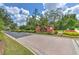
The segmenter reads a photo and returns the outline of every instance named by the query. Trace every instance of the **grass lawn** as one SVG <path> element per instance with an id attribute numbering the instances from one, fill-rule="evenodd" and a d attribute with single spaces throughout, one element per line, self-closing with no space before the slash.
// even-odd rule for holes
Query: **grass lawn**
<path id="1" fill-rule="evenodd" d="M 31 52 L 26 48 L 22 46 L 22 45 L 8 37 L 2 33 L 0 31 L 0 40 L 3 40 L 4 41 L 6 46 L 5 47 L 5 51 L 4 55 L 33 55 L 33 53 Z"/>

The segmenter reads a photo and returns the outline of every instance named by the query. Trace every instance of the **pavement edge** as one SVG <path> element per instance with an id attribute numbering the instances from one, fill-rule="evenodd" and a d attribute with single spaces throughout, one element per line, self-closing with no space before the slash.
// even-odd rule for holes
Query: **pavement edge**
<path id="1" fill-rule="evenodd" d="M 3 33 L 7 36 L 18 42 L 20 44 L 29 50 L 35 55 L 36 55 L 38 54 L 34 52 L 36 51 L 32 51 L 34 50 L 32 49 L 28 46 L 27 47 L 20 43 L 20 41 L 19 41 L 15 38 L 8 34 L 4 32 L 1 33 Z"/>

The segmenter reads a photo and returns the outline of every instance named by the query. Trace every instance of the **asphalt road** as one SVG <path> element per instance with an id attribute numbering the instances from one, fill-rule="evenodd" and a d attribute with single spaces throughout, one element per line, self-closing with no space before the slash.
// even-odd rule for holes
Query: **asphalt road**
<path id="1" fill-rule="evenodd" d="M 20 38 L 25 36 L 29 36 L 33 34 L 29 33 L 27 33 L 21 32 L 10 32 L 6 31 L 4 32 L 10 35 L 15 38 Z"/>
<path id="2" fill-rule="evenodd" d="M 17 40 L 23 45 L 26 47 L 28 46 L 38 54 L 41 55 L 74 55 L 78 54 L 76 53 L 74 45 L 72 41 L 74 39 L 62 37 L 56 37 L 48 35 L 45 35 L 33 34 L 21 32 L 22 33 L 12 32 L 6 32 L 7 34 L 16 38 L 18 38 L 15 40 Z"/>

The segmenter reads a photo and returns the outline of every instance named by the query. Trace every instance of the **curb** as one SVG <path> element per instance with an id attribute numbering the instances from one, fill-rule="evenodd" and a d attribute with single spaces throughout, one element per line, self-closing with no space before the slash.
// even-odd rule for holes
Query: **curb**
<path id="1" fill-rule="evenodd" d="M 34 52 L 36 51 L 32 51 L 34 50 L 28 46 L 27 47 L 25 46 L 21 43 L 19 42 L 21 41 L 19 41 L 15 38 L 4 32 L 1 33 L 3 33 L 7 36 L 11 38 L 20 44 L 24 47 L 26 48 L 30 51 L 35 55 L 36 55 L 38 54 Z"/>

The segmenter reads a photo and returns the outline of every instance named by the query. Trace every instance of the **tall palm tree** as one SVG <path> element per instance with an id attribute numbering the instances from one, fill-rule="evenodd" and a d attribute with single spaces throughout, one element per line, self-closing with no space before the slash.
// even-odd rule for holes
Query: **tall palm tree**
<path id="1" fill-rule="evenodd" d="M 61 9 L 57 9 L 53 10 L 50 10 L 49 13 L 49 18 L 51 18 L 54 23 L 57 19 L 59 20 L 62 16 L 63 15 L 61 11 L 59 10 Z"/>

